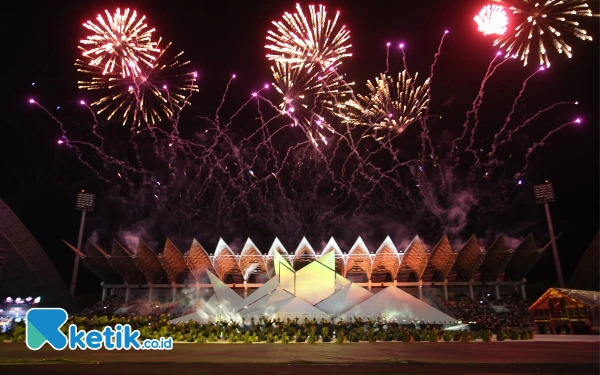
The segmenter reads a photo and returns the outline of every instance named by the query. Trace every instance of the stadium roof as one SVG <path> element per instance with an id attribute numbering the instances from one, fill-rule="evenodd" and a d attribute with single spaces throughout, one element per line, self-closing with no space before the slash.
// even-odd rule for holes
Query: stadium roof
<path id="1" fill-rule="evenodd" d="M 0 199 L 0 250 L 0 289 L 0 295 L 15 297 L 41 297 L 41 301 L 46 305 L 73 310 L 76 305 L 60 275 L 52 262 L 33 236 L 4 201 Z M 92 262 L 90 269 L 94 269 L 98 272 L 102 270 L 102 264 L 98 265 Z"/>
<path id="2" fill-rule="evenodd" d="M 569 288 L 592 290 L 598 290 L 600 282 L 599 283 L 600 269 L 599 265 L 600 261 L 600 248 L 599 239 L 600 233 L 597 234 L 592 242 L 581 258 L 571 278 L 567 284 Z"/>
<path id="3" fill-rule="evenodd" d="M 442 281 L 446 278 L 451 281 L 469 281 L 521 280 L 539 259 L 541 253 L 531 234 L 515 249 L 509 249 L 502 234 L 487 249 L 483 249 L 475 236 L 471 237 L 457 253 L 453 250 L 446 235 L 431 249 L 427 249 L 419 237 L 415 236 L 404 251 L 400 251 L 388 236 L 374 252 L 369 250 L 360 236 L 347 252 L 343 252 L 332 237 L 319 255 L 304 237 L 294 252 L 289 253 L 277 238 L 265 254 L 249 238 L 240 253 L 236 255 L 224 240 L 220 239 L 214 253 L 209 255 L 202 245 L 194 239 L 189 250 L 183 254 L 168 238 L 162 252 L 157 253 L 144 242 L 140 242 L 134 252 L 127 249 L 114 240 L 111 254 L 92 243 L 88 243 L 83 263 L 105 282 L 111 284 L 118 275 L 128 283 L 207 282 L 206 270 L 213 272 L 222 280 L 226 280 L 229 275 L 235 280 L 252 282 L 257 280 L 254 275 L 260 276 L 263 281 L 274 276 L 274 253 L 277 252 L 297 270 L 330 252 L 335 252 L 335 268 L 338 273 L 355 281 L 419 281 Z"/>

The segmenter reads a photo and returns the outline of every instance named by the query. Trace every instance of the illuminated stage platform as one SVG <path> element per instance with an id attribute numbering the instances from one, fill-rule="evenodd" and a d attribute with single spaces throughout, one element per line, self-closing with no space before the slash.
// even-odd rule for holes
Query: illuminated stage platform
<path id="1" fill-rule="evenodd" d="M 458 324 L 455 319 L 394 286 L 389 287 L 378 293 L 374 294 L 336 273 L 335 268 L 335 255 L 332 251 L 297 271 L 278 253 L 274 253 L 274 268 L 277 275 L 244 299 L 241 297 L 214 275 L 208 272 L 214 291 L 213 296 L 195 312 L 170 321 L 174 323 L 196 320 L 204 323 L 220 320 L 241 322 L 254 320 L 258 322 L 261 318 L 287 320 L 335 320 L 340 319 L 349 320 L 356 317 L 363 319 L 382 319 L 406 323 L 421 322 L 444 324 Z"/>

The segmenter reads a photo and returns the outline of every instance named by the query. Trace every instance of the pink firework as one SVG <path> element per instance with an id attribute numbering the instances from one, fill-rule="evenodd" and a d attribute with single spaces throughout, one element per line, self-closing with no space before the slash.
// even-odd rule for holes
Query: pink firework
<path id="1" fill-rule="evenodd" d="M 499 5 L 486 5 L 474 19 L 478 25 L 478 30 L 485 35 L 497 34 L 498 35 L 504 35 L 507 29 L 508 19 L 507 15 L 503 7 Z"/>

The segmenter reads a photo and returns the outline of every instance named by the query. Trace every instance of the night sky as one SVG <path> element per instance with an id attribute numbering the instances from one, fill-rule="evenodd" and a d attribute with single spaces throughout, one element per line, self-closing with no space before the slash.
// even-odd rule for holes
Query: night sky
<path id="1" fill-rule="evenodd" d="M 27 101 L 31 97 L 51 109 L 61 106 L 62 112 L 52 112 L 71 125 L 85 115 L 74 104 L 83 98 L 90 101 L 90 94 L 77 90 L 77 76 L 73 64 L 78 55 L 77 45 L 86 34 L 81 24 L 105 9 L 132 7 L 145 14 L 160 34 L 184 52 L 200 75 L 200 91 L 194 98 L 190 114 L 213 113 L 220 100 L 225 84 L 233 72 L 239 76 L 233 98 L 246 95 L 272 78 L 265 55 L 264 38 L 272 20 L 278 19 L 284 11 L 294 11 L 295 1 L 216 2 L 157 1 L 103 2 L 13 3 L 5 13 L 4 31 L 4 88 L 0 143 L 0 195 L 28 227 L 54 262 L 66 281 L 70 280 L 73 254 L 61 243 L 61 239 L 76 243 L 79 215 L 74 209 L 76 193 L 82 189 L 107 191 L 108 187 L 95 183 L 93 174 L 83 168 L 72 153 L 55 145 L 60 133 L 55 123 L 38 108 L 33 108 Z M 385 42 L 405 42 L 409 68 L 426 74 L 444 29 L 450 30 L 437 66 L 433 86 L 433 107 L 451 102 L 455 112 L 449 111 L 443 124 L 449 131 L 457 133 L 493 54 L 492 39 L 479 34 L 473 17 L 486 2 L 429 0 L 415 1 L 370 1 L 323 2 L 331 12 L 340 9 L 342 22 L 350 29 L 353 57 L 344 62 L 343 68 L 364 93 L 363 83 L 385 69 Z M 598 152 L 599 126 L 598 27 L 596 18 L 585 25 L 595 38 L 592 43 L 571 39 L 574 58 L 555 57 L 551 68 L 529 88 L 524 99 L 536 108 L 542 104 L 577 100 L 581 103 L 576 111 L 559 111 L 556 118 L 544 118 L 556 126 L 570 116 L 583 118 L 583 124 L 564 129 L 533 155 L 531 167 L 516 195 L 519 200 L 533 201 L 532 185 L 549 180 L 554 184 L 556 200 L 551 206 L 556 233 L 563 233 L 558 241 L 565 279 L 569 279 L 579 259 L 598 230 L 599 157 Z M 505 113 L 522 82 L 536 68 L 512 62 L 491 87 L 507 88 L 489 96 L 489 112 Z M 542 206 L 529 205 L 514 215 L 514 222 L 530 222 L 539 242 L 547 242 L 547 229 Z M 555 277 L 551 256 L 544 256 L 530 275 L 530 281 L 554 281 Z M 109 215 L 91 213 L 85 239 L 106 221 L 117 223 L 122 219 L 114 211 Z M 81 269 L 81 292 L 97 290 L 98 281 L 89 271 Z M 401 68 L 400 55 L 393 52 L 391 61 L 395 72 Z M 257 242 L 265 253 L 274 235 Z M 287 246 L 295 248 L 300 238 L 282 239 Z M 240 228 L 236 238 L 248 235 L 247 228 Z M 202 243 L 211 252 L 217 243 Z M 315 248 L 325 238 L 312 241 Z M 371 240 L 378 245 L 384 237 Z M 596 14 L 597 3 L 590 1 Z M 544 135 L 536 132 L 537 141 Z M 159 243 L 165 238 L 153 238 Z"/>

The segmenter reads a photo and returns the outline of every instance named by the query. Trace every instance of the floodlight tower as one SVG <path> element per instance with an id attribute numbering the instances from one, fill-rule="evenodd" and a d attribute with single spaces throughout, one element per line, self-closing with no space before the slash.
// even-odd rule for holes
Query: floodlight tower
<path id="1" fill-rule="evenodd" d="M 83 190 L 77 195 L 76 210 L 82 211 L 81 217 L 80 226 L 77 245 L 77 250 L 81 251 L 83 234 L 86 212 L 93 211 L 94 207 L 95 199 L 95 194 L 87 193 Z M 78 272 L 79 264 L 80 257 L 76 253 L 72 276 L 70 288 L 70 292 L 73 297 L 75 295 L 75 291 Z"/>
<path id="2" fill-rule="evenodd" d="M 534 191 L 536 203 L 540 204 L 544 204 L 552 249 L 555 266 L 558 280 L 560 288 L 564 288 L 564 283 L 559 256 L 552 223 L 548 202 L 555 202 L 554 192 L 552 184 L 547 181 L 543 184 L 534 185 Z"/>

